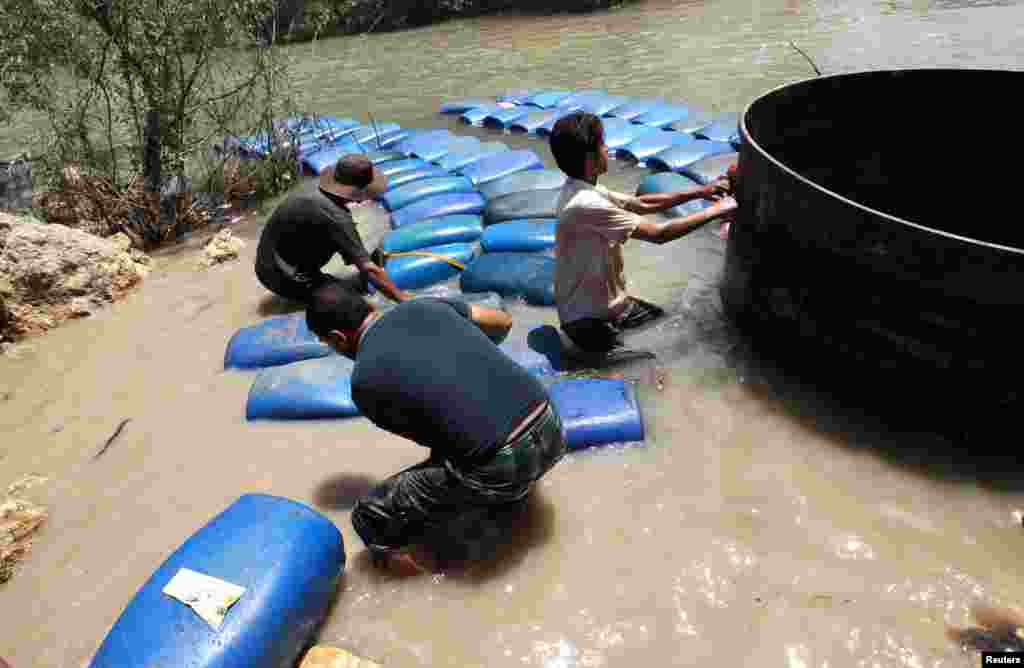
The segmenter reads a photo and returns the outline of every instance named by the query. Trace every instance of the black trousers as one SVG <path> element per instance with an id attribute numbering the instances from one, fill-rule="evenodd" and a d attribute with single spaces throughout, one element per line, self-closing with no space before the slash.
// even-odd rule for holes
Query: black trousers
<path id="1" fill-rule="evenodd" d="M 618 319 L 612 321 L 593 318 L 586 318 L 563 324 L 562 329 L 569 338 L 583 351 L 595 353 L 606 353 L 624 346 L 622 335 L 625 330 L 636 328 L 649 323 L 665 315 L 665 311 L 658 306 L 633 297 L 628 297 L 628 305 Z"/>
<path id="2" fill-rule="evenodd" d="M 290 276 L 280 269 L 275 267 L 268 267 L 257 264 L 256 269 L 256 275 L 261 284 L 274 294 L 289 300 L 307 305 L 313 292 L 323 285 L 330 281 L 336 281 L 348 284 L 352 288 L 363 294 L 368 294 L 368 279 L 361 274 L 355 278 L 354 283 L 346 281 L 320 271 L 303 274 L 298 279 Z"/>

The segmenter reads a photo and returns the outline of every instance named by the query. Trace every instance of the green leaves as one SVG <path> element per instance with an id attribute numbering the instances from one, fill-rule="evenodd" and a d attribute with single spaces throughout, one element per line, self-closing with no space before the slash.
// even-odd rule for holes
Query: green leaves
<path id="1" fill-rule="evenodd" d="M 0 5 L 0 122 L 9 122 L 11 113 L 40 112 L 48 121 L 47 153 L 39 156 L 57 171 L 63 161 L 76 161 L 86 171 L 96 171 L 116 182 L 119 176 L 129 179 L 141 160 L 144 118 L 149 110 L 160 113 L 162 173 L 169 174 L 179 161 L 191 161 L 195 153 L 226 134 L 246 134 L 279 115 L 290 90 L 286 62 L 275 47 L 255 49 L 256 32 L 273 14 L 275 0 L 4 0 Z"/>

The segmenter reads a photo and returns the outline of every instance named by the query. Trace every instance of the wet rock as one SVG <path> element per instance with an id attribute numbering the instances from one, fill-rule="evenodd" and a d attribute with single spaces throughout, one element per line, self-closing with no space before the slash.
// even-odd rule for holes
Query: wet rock
<path id="1" fill-rule="evenodd" d="M 237 258 L 239 253 L 246 245 L 244 241 L 234 236 L 230 230 L 225 229 L 220 231 L 209 241 L 205 247 L 204 252 L 203 264 L 208 267 L 223 263 Z"/>
<path id="2" fill-rule="evenodd" d="M 6 303 L 8 339 L 15 339 L 49 330 L 64 320 L 91 314 L 97 309 L 120 298 L 138 284 L 146 275 L 148 270 L 127 236 L 119 234 L 107 240 L 63 225 L 47 225 L 29 217 L 17 217 L 15 223 L 9 226 L 0 255 L 0 298 Z"/>

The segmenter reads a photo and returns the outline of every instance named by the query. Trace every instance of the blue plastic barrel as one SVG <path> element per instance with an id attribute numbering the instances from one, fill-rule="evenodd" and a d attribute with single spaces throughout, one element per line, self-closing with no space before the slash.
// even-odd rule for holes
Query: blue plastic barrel
<path id="1" fill-rule="evenodd" d="M 633 443 L 645 440 L 642 416 L 633 386 L 620 379 L 605 379 L 575 378 L 554 383 L 548 389 L 551 400 L 563 424 L 569 450 L 577 450 L 588 447 L 618 443 Z"/>
<path id="2" fill-rule="evenodd" d="M 508 221 L 492 225 L 486 228 L 480 239 L 483 251 L 487 253 L 502 252 L 535 252 L 549 249 L 555 246 L 555 237 L 558 219 L 530 219 Z"/>
<path id="3" fill-rule="evenodd" d="M 468 178 L 478 187 L 489 182 L 517 172 L 529 170 L 539 170 L 544 168 L 544 163 L 534 152 L 528 149 L 521 149 L 502 152 L 488 156 L 461 169 L 460 173 Z"/>
<path id="4" fill-rule="evenodd" d="M 485 202 L 482 196 L 476 192 L 469 193 L 448 193 L 432 196 L 422 199 L 391 214 L 391 226 L 396 229 L 423 219 L 458 214 L 480 214 L 485 206 Z"/>
<path id="5" fill-rule="evenodd" d="M 390 253 L 415 250 L 441 244 L 477 241 L 483 233 L 482 218 L 476 215 L 451 215 L 442 217 L 425 219 L 391 231 L 385 235 L 381 245 L 383 250 Z"/>
<path id="6" fill-rule="evenodd" d="M 477 244 L 460 242 L 426 247 L 412 251 L 406 251 L 412 255 L 400 255 L 389 258 L 385 264 L 385 270 L 397 287 L 403 290 L 412 290 L 427 287 L 447 280 L 457 275 L 460 269 L 444 258 L 449 259 L 463 265 L 471 263 L 477 251 Z"/>
<path id="7" fill-rule="evenodd" d="M 91 668 L 153 668 L 157 666 L 200 668 L 281 668 L 295 666 L 302 652 L 312 643 L 336 593 L 345 564 L 343 537 L 331 521 L 304 505 L 287 499 L 260 494 L 246 494 L 209 522 L 169 556 L 130 601 L 102 643 L 90 664 Z M 188 606 L 161 592 L 182 567 L 246 588 L 241 598 L 229 608 L 220 630 L 214 630 Z"/>
<path id="8" fill-rule="evenodd" d="M 252 369 L 286 364 L 300 360 L 321 357 L 330 353 L 330 348 L 321 342 L 307 327 L 304 314 L 300 312 L 287 315 L 272 317 L 254 325 L 242 328 L 232 336 L 228 343 L 224 359 L 224 368 Z"/>
<path id="9" fill-rule="evenodd" d="M 396 187 L 394 187 L 377 197 L 388 211 L 396 211 L 427 197 L 446 193 L 475 192 L 475 187 L 467 178 L 460 176 L 444 176 L 419 180 Z"/>
<path id="10" fill-rule="evenodd" d="M 521 297 L 528 303 L 541 306 L 554 306 L 554 282 L 555 260 L 544 255 L 508 252 L 501 253 L 486 253 L 476 258 L 460 275 L 460 285 L 463 292 L 495 292 L 505 297 Z"/>

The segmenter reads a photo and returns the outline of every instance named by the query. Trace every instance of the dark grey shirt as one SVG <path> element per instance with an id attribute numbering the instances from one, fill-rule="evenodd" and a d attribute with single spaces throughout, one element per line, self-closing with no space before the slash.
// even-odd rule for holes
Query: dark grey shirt
<path id="1" fill-rule="evenodd" d="M 369 255 L 356 228 L 352 215 L 342 201 L 318 189 L 292 194 L 275 210 L 262 233 L 257 252 L 257 265 L 266 269 L 281 271 L 295 279 L 295 273 L 307 275 L 314 274 L 327 264 L 335 253 L 340 253 L 347 264 L 355 264 L 369 259 Z"/>
<path id="2" fill-rule="evenodd" d="M 482 461 L 503 447 L 512 431 L 528 417 L 531 411 L 549 398 L 541 382 L 500 350 L 470 318 L 469 306 L 461 300 L 424 298 L 401 303 L 379 317 L 362 338 L 352 376 L 352 396 L 361 413 L 379 427 L 412 440 L 453 461 Z"/>

